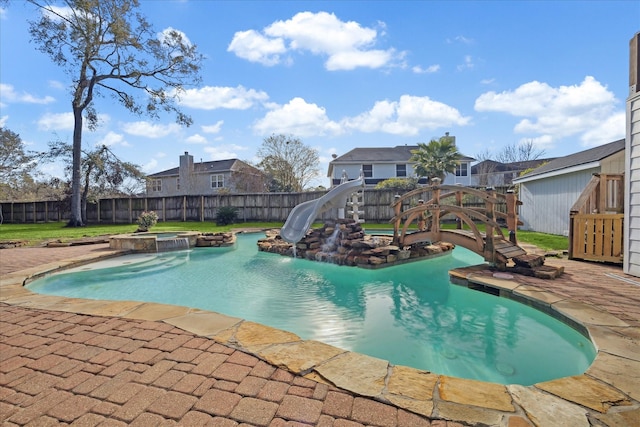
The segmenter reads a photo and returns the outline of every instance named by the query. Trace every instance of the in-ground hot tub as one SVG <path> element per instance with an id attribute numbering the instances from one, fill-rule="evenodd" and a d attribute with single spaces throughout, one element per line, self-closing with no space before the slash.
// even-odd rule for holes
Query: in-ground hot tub
<path id="1" fill-rule="evenodd" d="M 138 252 L 154 252 L 172 250 L 188 249 L 194 247 L 201 233 L 194 231 L 182 231 L 178 232 L 145 232 L 115 235 L 109 238 L 110 249 L 123 250 Z"/>

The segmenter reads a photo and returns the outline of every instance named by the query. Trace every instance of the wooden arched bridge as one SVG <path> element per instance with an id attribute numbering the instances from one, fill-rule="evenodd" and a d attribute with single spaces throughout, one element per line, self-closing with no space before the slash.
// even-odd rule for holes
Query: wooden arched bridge
<path id="1" fill-rule="evenodd" d="M 418 188 L 397 197 L 393 204 L 394 216 L 390 221 L 394 226 L 394 243 L 400 247 L 409 246 L 415 243 L 430 241 L 446 241 L 466 248 L 483 256 L 486 262 L 503 266 L 512 258 L 527 254 L 524 250 L 518 246 L 516 233 L 518 222 L 516 207 L 521 203 L 512 191 L 502 195 L 491 188 L 484 191 L 458 185 L 434 185 Z M 447 215 L 456 217 L 456 229 L 441 229 L 441 220 Z M 484 206 L 471 208 L 462 206 L 465 199 L 473 198 L 484 202 Z M 427 225 L 421 230 L 409 227 L 425 216 Z M 502 219 L 507 225 L 508 235 L 506 237 L 497 219 Z M 417 204 L 416 200 L 425 195 L 432 196 L 422 204 Z M 496 210 L 498 205 L 506 206 L 506 213 Z M 484 224 L 485 232 L 479 230 L 477 223 Z M 403 210 L 404 205 L 409 207 Z"/>

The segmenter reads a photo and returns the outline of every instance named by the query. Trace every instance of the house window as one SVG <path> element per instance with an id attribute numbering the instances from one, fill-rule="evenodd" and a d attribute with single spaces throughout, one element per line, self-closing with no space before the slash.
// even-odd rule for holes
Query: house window
<path id="1" fill-rule="evenodd" d="M 162 180 L 158 179 L 155 179 L 151 180 L 151 191 L 154 192 L 161 192 L 162 190 Z"/>
<path id="2" fill-rule="evenodd" d="M 406 169 L 406 164 L 396 164 L 396 177 L 405 177 L 407 176 Z"/>
<path id="3" fill-rule="evenodd" d="M 211 175 L 211 188 L 220 188 L 224 187 L 224 175 L 220 174 L 216 175 Z"/>
<path id="4" fill-rule="evenodd" d="M 180 178 L 177 178 L 176 181 L 176 189 L 179 190 L 180 190 Z"/>
<path id="5" fill-rule="evenodd" d="M 463 176 L 465 177 L 468 176 L 468 163 L 461 163 L 456 166 L 456 176 L 460 177 Z"/>
<path id="6" fill-rule="evenodd" d="M 373 168 L 371 164 L 363 164 L 362 167 L 363 174 L 365 178 L 372 178 L 373 176 Z"/>

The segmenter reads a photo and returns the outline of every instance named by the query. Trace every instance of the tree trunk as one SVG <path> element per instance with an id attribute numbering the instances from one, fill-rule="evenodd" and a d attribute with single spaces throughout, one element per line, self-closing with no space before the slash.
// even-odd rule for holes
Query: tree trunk
<path id="1" fill-rule="evenodd" d="M 82 126 L 83 124 L 82 109 L 73 104 L 74 123 L 73 142 L 72 165 L 71 208 L 70 219 L 67 226 L 74 227 L 83 226 L 81 203 L 81 157 L 82 153 L 81 149 L 82 137 Z"/>
<path id="2" fill-rule="evenodd" d="M 87 224 L 87 202 L 90 182 L 90 178 L 92 170 L 91 162 L 86 162 L 88 163 L 87 168 L 84 179 L 84 186 L 82 191 L 81 200 L 81 217 L 83 224 Z"/>

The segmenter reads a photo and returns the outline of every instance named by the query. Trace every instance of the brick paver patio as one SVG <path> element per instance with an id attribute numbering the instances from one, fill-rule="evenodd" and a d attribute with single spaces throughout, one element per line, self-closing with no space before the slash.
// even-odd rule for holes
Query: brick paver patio
<path id="1" fill-rule="evenodd" d="M 293 374 L 233 348 L 162 322 L 79 314 L 23 307 L 0 303 L 0 421 L 3 426 L 37 426 L 60 425 L 87 426 L 157 426 L 172 425 L 195 426 L 295 426 L 310 425 L 344 427 L 372 426 L 391 427 L 463 427 L 460 423 L 423 417 L 395 406 L 361 396 Z M 619 267 L 559 260 L 550 262 L 564 265 L 567 272 L 558 280 L 542 280 L 522 277 L 519 281 L 602 308 L 636 328 L 640 326 L 640 284 L 638 279 L 623 275 Z M 107 249 L 106 244 L 60 248 L 20 248 L 0 250 L 0 276 L 46 263 Z M 530 426 L 525 418 L 512 418 L 518 426 Z"/>

